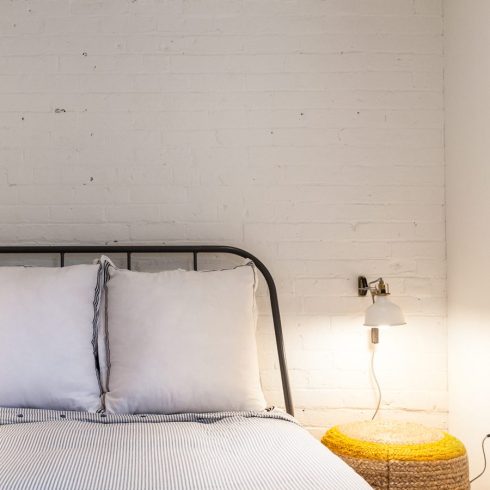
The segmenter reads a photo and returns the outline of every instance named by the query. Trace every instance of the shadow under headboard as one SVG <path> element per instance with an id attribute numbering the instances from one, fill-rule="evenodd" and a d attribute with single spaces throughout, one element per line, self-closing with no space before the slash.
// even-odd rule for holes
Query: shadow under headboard
<path id="1" fill-rule="evenodd" d="M 286 411 L 293 416 L 294 411 L 287 367 L 279 306 L 276 287 L 271 274 L 265 265 L 251 253 L 235 247 L 216 245 L 199 245 L 127 246 L 121 245 L 113 246 L 103 245 L 99 246 L 69 245 L 50 245 L 48 246 L 0 246 L 0 254 L 55 254 L 59 256 L 59 267 L 65 266 L 65 254 L 87 254 L 91 253 L 104 254 L 114 253 L 125 254 L 127 268 L 131 270 L 132 254 L 136 253 L 149 254 L 180 254 L 185 253 L 192 254 L 193 260 L 193 269 L 198 271 L 198 254 L 230 254 L 252 260 L 265 279 L 268 287 L 277 349 Z"/>

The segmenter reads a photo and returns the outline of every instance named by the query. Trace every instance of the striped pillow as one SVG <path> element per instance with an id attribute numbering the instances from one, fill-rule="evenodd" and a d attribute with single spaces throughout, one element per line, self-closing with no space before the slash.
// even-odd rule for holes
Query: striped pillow
<path id="1" fill-rule="evenodd" d="M 35 408 L 66 410 L 97 411 L 100 407 L 100 384 L 97 366 L 97 331 L 101 281 L 101 267 L 97 265 L 78 265 L 62 268 L 32 267 L 0 267 L 0 407 Z"/>

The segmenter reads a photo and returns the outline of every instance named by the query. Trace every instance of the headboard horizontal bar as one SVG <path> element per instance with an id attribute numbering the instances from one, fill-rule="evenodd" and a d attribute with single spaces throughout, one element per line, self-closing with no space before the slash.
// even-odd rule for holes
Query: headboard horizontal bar
<path id="1" fill-rule="evenodd" d="M 253 255 L 246 251 L 236 247 L 217 245 L 140 245 L 102 245 L 98 246 L 88 245 L 69 245 L 65 246 L 55 245 L 42 245 L 38 246 L 0 246 L 0 253 L 15 253 L 19 254 L 40 253 L 52 254 L 67 253 L 146 253 L 228 253 L 241 256 L 245 258 L 253 257 Z"/>
<path id="2" fill-rule="evenodd" d="M 64 266 L 65 254 L 116 253 L 126 254 L 128 267 L 131 268 L 131 253 L 193 253 L 193 268 L 197 270 L 197 253 L 231 254 L 252 260 L 264 277 L 268 286 L 280 369 L 285 405 L 288 414 L 294 415 L 294 411 L 288 374 L 279 306 L 276 287 L 272 276 L 267 268 L 260 260 L 250 253 L 242 249 L 230 246 L 216 245 L 102 245 L 94 245 L 41 245 L 37 246 L 0 246 L 0 254 L 58 254 L 60 258 L 60 266 Z"/>

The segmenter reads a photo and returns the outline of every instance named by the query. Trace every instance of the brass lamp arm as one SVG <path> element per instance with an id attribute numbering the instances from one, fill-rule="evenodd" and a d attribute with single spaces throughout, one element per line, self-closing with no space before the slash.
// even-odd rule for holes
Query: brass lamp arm
<path id="1" fill-rule="evenodd" d="M 380 277 L 370 282 L 368 282 L 365 276 L 358 276 L 358 296 L 365 296 L 369 290 L 374 304 L 375 300 L 375 296 L 388 295 L 390 294 L 388 285 L 385 283 L 382 277 Z"/>

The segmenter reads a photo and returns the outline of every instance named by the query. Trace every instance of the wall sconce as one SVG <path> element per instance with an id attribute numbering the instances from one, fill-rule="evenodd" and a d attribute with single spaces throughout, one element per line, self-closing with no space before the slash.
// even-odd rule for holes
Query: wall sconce
<path id="1" fill-rule="evenodd" d="M 406 323 L 403 313 L 400 308 L 389 299 L 389 287 L 381 277 L 368 283 L 367 279 L 363 276 L 358 276 L 358 292 L 359 296 L 366 296 L 369 290 L 371 294 L 373 304 L 366 310 L 364 324 L 366 326 L 371 327 L 371 341 L 374 345 L 379 343 L 379 328 L 385 326 L 392 326 L 405 325 Z"/>

